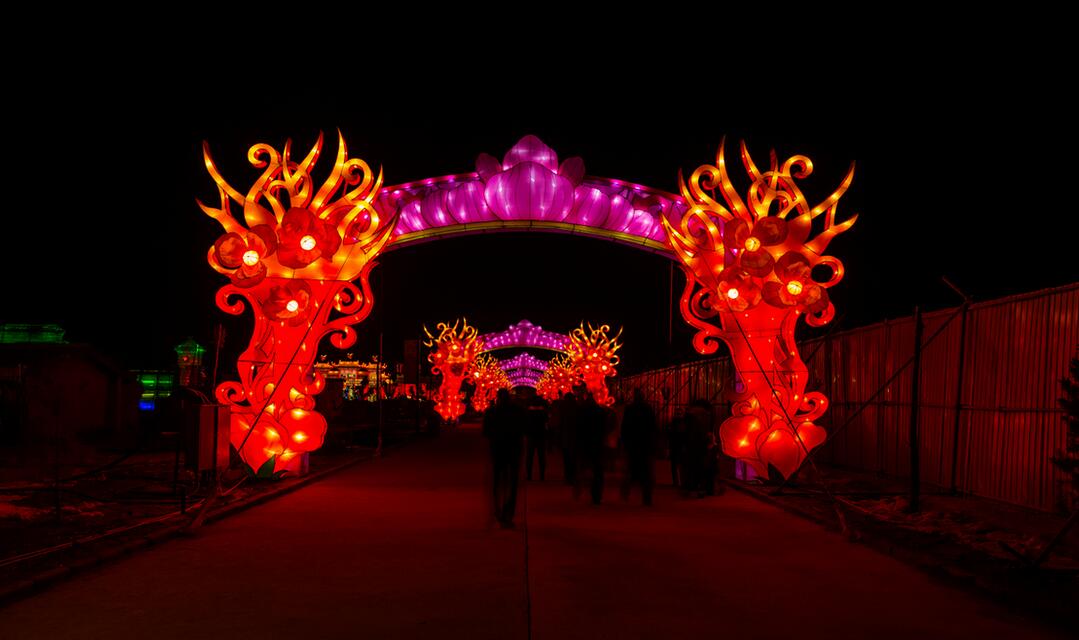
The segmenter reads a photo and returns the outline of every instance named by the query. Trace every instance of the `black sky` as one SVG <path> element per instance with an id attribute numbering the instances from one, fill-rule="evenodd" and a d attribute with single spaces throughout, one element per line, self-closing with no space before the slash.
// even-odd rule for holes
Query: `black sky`
<path id="1" fill-rule="evenodd" d="M 847 278 L 831 291 L 845 328 L 908 314 L 916 304 L 935 309 L 958 301 L 939 279 L 946 276 L 979 300 L 1076 281 L 1075 218 L 1069 195 L 1074 167 L 1060 159 L 1073 125 L 1054 74 L 1034 57 L 1017 60 L 988 52 L 959 53 L 930 62 L 889 59 L 864 70 L 823 64 L 764 89 L 768 75 L 707 69 L 637 71 L 606 66 L 527 65 L 495 82 L 490 69 L 457 66 L 444 73 L 365 69 L 366 83 L 331 74 L 320 91 L 304 90 L 316 80 L 300 74 L 253 78 L 242 63 L 223 71 L 201 62 L 156 66 L 152 72 L 128 58 L 23 72 L 15 81 L 26 98 L 11 139 L 16 179 L 6 185 L 16 210 L 7 213 L 3 240 L 8 272 L 0 322 L 58 322 L 72 341 L 94 343 L 135 367 L 164 366 L 172 361 L 171 348 L 189 335 L 206 344 L 216 322 L 226 322 L 233 349 L 245 335 L 247 319 L 234 320 L 216 309 L 212 294 L 224 281 L 205 264 L 206 251 L 221 229 L 195 206 L 195 198 L 213 201 L 216 193 L 201 161 L 199 143 L 208 139 L 220 168 L 234 185 L 248 185 L 257 175 L 244 159 L 253 142 L 311 144 L 320 131 L 342 130 L 353 154 L 384 168 L 387 184 L 470 170 L 481 151 L 500 157 L 522 136 L 535 133 L 563 158 L 580 155 L 590 175 L 614 177 L 676 192 L 678 172 L 712 161 L 720 139 L 745 140 L 762 162 L 772 147 L 783 157 L 798 153 L 812 157 L 816 171 L 802 184 L 811 200 L 823 198 L 839 183 L 851 161 L 858 163 L 853 186 L 840 204 L 840 217 L 860 213 L 858 224 L 829 247 L 847 265 Z M 362 326 L 356 351 L 365 356 L 376 348 L 380 313 L 388 356 L 399 356 L 401 339 L 417 335 L 420 326 L 464 315 L 486 332 L 524 318 L 560 331 L 587 320 L 625 326 L 624 372 L 639 370 L 691 355 L 688 330 L 675 312 L 673 353 L 666 351 L 668 266 L 665 259 L 607 242 L 556 235 L 496 235 L 442 241 L 385 254 L 375 271 L 376 313 Z"/>

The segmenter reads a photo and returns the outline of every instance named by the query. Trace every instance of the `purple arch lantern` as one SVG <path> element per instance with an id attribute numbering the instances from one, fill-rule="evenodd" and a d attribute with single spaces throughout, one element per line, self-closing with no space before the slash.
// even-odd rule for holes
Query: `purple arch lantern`
<path id="1" fill-rule="evenodd" d="M 376 209 L 386 218 L 399 213 L 398 223 L 384 252 L 443 236 L 494 232 L 537 230 L 599 237 L 664 255 L 675 260 L 660 220 L 663 215 L 674 225 L 689 207 L 681 196 L 620 180 L 586 176 L 583 159 L 575 156 L 559 163 L 557 154 L 537 137 L 530 135 L 523 138 L 499 160 L 483 152 L 476 160 L 476 172 L 431 178 L 383 188 L 375 202 Z"/>
<path id="2" fill-rule="evenodd" d="M 529 353 L 525 352 L 508 359 L 499 361 L 499 365 L 506 373 L 513 387 L 522 386 L 535 387 L 548 365 L 547 361 L 537 358 Z"/>
<path id="3" fill-rule="evenodd" d="M 529 369 L 517 369 L 506 373 L 513 387 L 525 386 L 535 388 L 542 374 L 537 371 Z"/>
<path id="4" fill-rule="evenodd" d="M 491 333 L 480 336 L 483 352 L 507 348 L 524 348 L 529 347 L 557 351 L 565 351 L 569 341 L 568 336 L 543 330 L 541 326 L 533 325 L 529 320 L 523 320 L 501 332 Z"/>
<path id="5" fill-rule="evenodd" d="M 526 352 L 508 359 L 499 361 L 500 368 L 507 372 L 514 370 L 524 369 L 536 371 L 542 373 L 548 368 L 548 362 L 538 358 Z"/>

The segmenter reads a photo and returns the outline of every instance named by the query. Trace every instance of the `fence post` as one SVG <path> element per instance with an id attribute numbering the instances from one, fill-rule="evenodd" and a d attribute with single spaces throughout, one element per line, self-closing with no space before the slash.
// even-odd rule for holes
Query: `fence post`
<path id="1" fill-rule="evenodd" d="M 919 418 L 919 405 L 920 395 L 919 390 L 921 355 L 922 346 L 921 342 L 923 326 L 921 312 L 919 307 L 915 307 L 914 314 L 914 356 L 912 368 L 912 381 L 911 386 L 909 440 L 910 448 L 910 497 L 909 512 L 919 512 L 920 490 L 920 479 Z"/>
<path id="2" fill-rule="evenodd" d="M 960 340 L 958 360 L 957 382 L 954 412 L 953 443 L 953 449 L 950 488 L 951 495 L 958 494 L 957 479 L 957 470 L 959 455 L 959 441 L 961 422 L 962 401 L 965 367 L 965 354 L 967 315 L 970 303 L 965 301 L 962 305 L 960 331 Z"/>

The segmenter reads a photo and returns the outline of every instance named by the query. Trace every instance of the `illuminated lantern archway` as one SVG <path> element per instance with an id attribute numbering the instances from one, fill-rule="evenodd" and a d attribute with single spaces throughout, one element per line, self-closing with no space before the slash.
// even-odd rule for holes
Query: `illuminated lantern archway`
<path id="1" fill-rule="evenodd" d="M 751 183 L 744 201 L 729 180 L 722 143 L 714 166 L 702 165 L 680 189 L 693 208 L 677 222 L 664 220 L 672 246 L 687 273 L 687 285 L 680 302 L 683 317 L 698 330 L 693 342 L 699 353 L 715 353 L 720 338 L 729 346 L 743 390 L 733 395 L 732 415 L 719 428 L 724 452 L 751 465 L 760 475 L 767 475 L 769 465 L 786 477 L 796 470 L 812 448 L 826 440 L 825 430 L 813 422 L 827 410 L 827 398 L 819 392 L 805 392 L 808 374 L 793 338 L 797 319 L 804 313 L 809 324 L 818 327 L 830 321 L 835 313 L 826 290 L 843 279 L 843 266 L 837 258 L 822 255 L 832 238 L 851 227 L 857 215 L 838 225 L 835 220 L 837 204 L 853 179 L 853 165 L 837 190 L 817 206 L 810 206 L 795 181 L 811 174 L 813 167 L 810 159 L 797 155 L 780 164 L 773 152 L 768 170 L 761 172 L 742 143 L 741 157 Z M 823 229 L 810 240 L 814 218 L 824 215 Z M 829 276 L 818 282 L 811 273 L 818 267 L 827 268 Z M 724 204 L 715 199 L 718 188 Z"/>
<path id="2" fill-rule="evenodd" d="M 715 353 L 720 339 L 729 345 L 744 391 L 735 398 L 734 414 L 719 430 L 725 451 L 766 474 L 769 465 L 788 476 L 825 434 L 814 422 L 827 409 L 821 393 L 805 393 L 808 373 L 793 341 L 794 326 L 802 313 L 813 326 L 829 322 L 834 311 L 825 291 L 843 277 L 841 262 L 823 254 L 828 242 L 855 222 L 835 223 L 836 203 L 851 183 L 853 170 L 829 198 L 811 208 L 795 183 L 813 170 L 809 159 L 798 155 L 760 172 L 742 145 L 742 159 L 752 183 L 744 202 L 728 179 L 721 145 L 716 166 L 702 166 L 681 186 L 682 196 L 619 180 L 587 176 L 581 158 L 559 161 L 557 154 L 534 136 L 525 136 L 499 160 L 481 153 L 472 172 L 426 179 L 384 188 L 362 160 L 350 158 L 339 132 L 337 155 L 328 180 L 316 190 L 310 173 L 322 150 L 322 136 L 303 160 L 291 158 L 291 140 L 280 151 L 262 143 L 250 148 L 247 159 L 263 173 L 244 195 L 223 179 L 204 146 L 205 164 L 220 192 L 220 208 L 199 204 L 225 231 L 208 253 L 211 266 L 232 280 L 217 295 L 217 305 L 229 314 L 242 314 L 244 297 L 255 315 L 255 331 L 238 364 L 240 380 L 219 385 L 216 398 L 232 407 L 231 441 L 249 467 L 269 474 L 298 467 L 297 455 L 316 449 L 325 437 L 326 421 L 312 408 L 324 381 L 312 366 L 319 341 L 329 333 L 334 346 L 344 349 L 356 341 L 351 327 L 371 313 L 372 298 L 367 278 L 376 257 L 383 251 L 449 236 L 506 231 L 531 231 L 576 234 L 613 241 L 678 260 L 689 278 L 680 304 L 683 317 L 698 330 L 693 346 L 703 354 Z M 431 363 L 444 375 L 438 410 L 447 420 L 461 416 L 460 385 L 479 350 L 529 346 L 573 353 L 582 378 L 600 401 L 610 403 L 604 379 L 615 372 L 617 342 L 575 330 L 575 341 L 524 322 L 480 341 L 472 328 L 467 343 L 472 352 L 458 362 L 445 353 Z M 812 277 L 814 266 L 830 269 L 830 277 L 819 282 Z M 810 240 L 812 221 L 825 214 L 823 229 Z M 602 346 L 605 352 L 589 360 L 588 349 Z M 229 210 L 232 202 L 242 209 L 242 222 Z M 441 354 L 443 334 L 429 342 Z"/>
<path id="3" fill-rule="evenodd" d="M 314 410 L 314 395 L 323 391 L 324 379 L 313 367 L 319 341 L 329 333 L 334 346 L 343 349 L 355 343 L 356 333 L 349 327 L 365 319 L 374 305 L 367 277 L 375 259 L 390 237 L 395 218 L 384 219 L 372 205 L 382 182 L 361 159 L 348 159 L 345 142 L 339 133 L 336 158 L 329 178 L 317 190 L 310 174 L 324 146 L 322 135 L 303 159 L 291 158 L 291 140 L 280 151 L 262 143 L 252 146 L 247 158 L 262 173 L 245 195 L 228 184 L 217 169 L 205 144 L 203 149 L 205 165 L 218 188 L 221 204 L 216 208 L 199 203 L 203 211 L 221 224 L 225 233 L 209 248 L 209 264 L 232 281 L 217 292 L 217 306 L 231 315 L 242 314 L 245 304 L 232 298 L 242 296 L 255 314 L 255 327 L 249 344 L 238 361 L 239 382 L 222 382 L 216 389 L 217 400 L 231 407 L 230 441 L 246 464 L 263 476 L 298 470 L 301 454 L 320 448 L 327 429 L 326 419 Z M 230 211 L 233 202 L 242 209 L 242 222 Z"/>
<path id="4" fill-rule="evenodd" d="M 587 332 L 583 325 L 571 332 L 567 351 L 588 390 L 598 404 L 608 406 L 614 404 L 614 398 L 609 395 L 606 378 L 616 376 L 616 366 L 619 362 L 619 357 L 615 354 L 622 345 L 617 341 L 621 335 L 621 330 L 612 338 L 607 335 L 611 328 L 606 324 L 594 329 L 589 323 Z"/>
<path id="5" fill-rule="evenodd" d="M 434 395 L 435 409 L 444 420 L 452 422 L 464 414 L 463 394 L 460 390 L 462 382 L 469 379 L 473 362 L 483 346 L 476 329 L 468 325 L 467 320 L 462 320 L 451 326 L 445 323 L 440 323 L 436 326 L 440 334 L 436 337 L 424 329 L 430 340 L 424 344 L 434 349 L 428 356 L 432 374 L 442 376 L 442 383 Z"/>

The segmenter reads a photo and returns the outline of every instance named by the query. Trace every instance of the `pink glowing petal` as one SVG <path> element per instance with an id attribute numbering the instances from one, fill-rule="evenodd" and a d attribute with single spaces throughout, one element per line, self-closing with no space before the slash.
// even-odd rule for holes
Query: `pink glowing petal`
<path id="1" fill-rule="evenodd" d="M 445 226 L 456 222 L 447 214 L 443 201 L 446 193 L 439 190 L 433 190 L 425 193 L 422 199 L 418 201 L 420 204 L 420 213 L 428 228 Z"/>
<path id="2" fill-rule="evenodd" d="M 632 208 L 628 200 L 620 196 L 616 195 L 610 198 L 610 211 L 602 226 L 607 229 L 624 232 L 631 220 Z"/>
<path id="3" fill-rule="evenodd" d="M 585 166 L 583 160 L 579 157 L 575 156 L 564 161 L 558 171 L 558 173 L 570 181 L 574 187 L 579 186 L 583 180 L 585 173 Z"/>
<path id="4" fill-rule="evenodd" d="M 582 185 L 575 190 L 575 200 L 572 212 L 567 221 L 601 229 L 609 214 L 611 206 L 610 199 L 603 193 L 597 189 Z"/>
<path id="5" fill-rule="evenodd" d="M 554 151 L 543 143 L 540 139 L 533 135 L 527 135 L 520 140 L 504 157 L 502 164 L 504 171 L 522 162 L 533 162 L 545 167 L 553 173 L 558 171 L 558 158 Z"/>
<path id="6" fill-rule="evenodd" d="M 453 218 L 462 223 L 469 223 L 496 219 L 488 207 L 484 196 L 483 185 L 476 182 L 462 184 L 448 192 L 444 202 L 446 209 Z"/>
<path id="7" fill-rule="evenodd" d="M 507 220 L 521 219 L 562 220 L 568 213 L 572 196 L 572 187 L 568 180 L 533 162 L 520 162 L 512 168 L 497 175 L 487 182 L 485 194 L 487 204 L 496 217 Z"/>
<path id="8" fill-rule="evenodd" d="M 484 181 L 488 180 L 502 171 L 502 167 L 496 158 L 486 153 L 482 153 L 477 157 L 476 164 L 477 172 Z"/>

